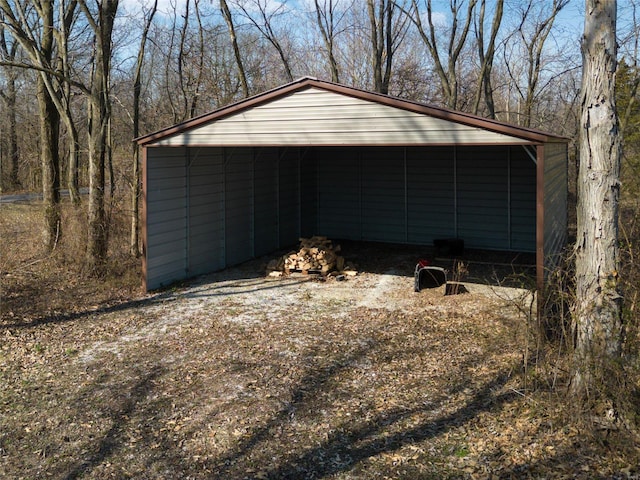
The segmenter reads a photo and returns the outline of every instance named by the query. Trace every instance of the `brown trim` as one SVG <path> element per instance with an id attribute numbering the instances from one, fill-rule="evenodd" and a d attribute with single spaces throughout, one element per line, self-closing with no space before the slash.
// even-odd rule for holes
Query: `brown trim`
<path id="1" fill-rule="evenodd" d="M 142 146 L 142 159 L 141 163 L 142 183 L 140 203 L 141 203 L 141 228 L 142 250 L 142 287 L 144 292 L 148 291 L 147 286 L 147 270 L 148 266 L 147 249 L 148 238 L 147 235 L 147 190 L 148 192 L 147 175 L 148 171 L 147 166 L 147 148 Z"/>
<path id="2" fill-rule="evenodd" d="M 545 234 L 544 230 L 545 212 L 544 204 L 545 200 L 544 189 L 545 177 L 544 179 L 545 157 L 545 150 L 544 145 L 538 145 L 536 154 L 537 158 L 536 173 L 536 279 L 538 316 L 542 313 L 544 282 L 544 244 Z"/>
<path id="3" fill-rule="evenodd" d="M 306 77 L 200 116 L 194 118 L 181 123 L 135 139 L 138 144 L 145 145 L 169 136 L 184 132 L 202 125 L 269 102 L 296 92 L 312 88 L 316 88 L 400 109 L 478 128 L 519 138 L 532 142 L 565 142 L 569 139 L 533 129 L 516 126 L 469 114 L 401 99 L 338 84 Z"/>
<path id="4" fill-rule="evenodd" d="M 144 148 L 204 148 L 209 147 L 232 148 L 279 148 L 283 147 L 298 148 L 307 148 L 340 147 L 344 148 L 355 147 L 449 147 L 457 146 L 464 147 L 485 147 L 516 146 L 535 145 L 536 143 L 524 140 L 521 142 L 498 143 L 494 142 L 472 143 L 409 143 L 405 142 L 401 143 L 376 144 L 368 143 L 354 143 L 346 144 L 342 143 L 330 144 L 294 144 L 286 145 L 282 143 L 266 144 L 215 144 L 201 143 L 185 145 L 179 144 L 161 144 L 159 143 L 144 145 Z"/>

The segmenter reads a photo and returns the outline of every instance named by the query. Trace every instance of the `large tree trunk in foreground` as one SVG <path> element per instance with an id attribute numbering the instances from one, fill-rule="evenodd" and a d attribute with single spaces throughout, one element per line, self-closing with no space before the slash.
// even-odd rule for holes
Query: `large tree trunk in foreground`
<path id="1" fill-rule="evenodd" d="M 578 183 L 578 197 L 576 255 L 576 277 L 577 299 L 575 323 L 576 333 L 576 364 L 571 387 L 574 394 L 583 398 L 594 396 L 616 379 L 622 344 L 621 296 L 618 289 L 619 272 L 618 241 L 618 215 L 620 156 L 621 139 L 619 134 L 614 91 L 616 64 L 616 0 L 587 0 L 583 49 L 583 72 L 580 159 Z"/>

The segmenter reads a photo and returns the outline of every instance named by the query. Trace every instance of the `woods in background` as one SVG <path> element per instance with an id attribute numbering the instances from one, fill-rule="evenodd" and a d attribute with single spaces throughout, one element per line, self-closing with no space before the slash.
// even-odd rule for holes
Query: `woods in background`
<path id="1" fill-rule="evenodd" d="M 72 201 L 80 207 L 79 187 L 89 187 L 87 202 L 86 265 L 99 273 L 108 251 L 109 206 L 117 197 L 131 213 L 131 253 L 138 253 L 139 157 L 130 142 L 134 137 L 189 118 L 307 75 L 439 106 L 443 106 L 574 138 L 578 137 L 581 63 L 580 42 L 584 4 L 580 1 L 490 0 L 326 0 L 302 1 L 238 0 L 167 2 L 150 1 L 0 0 L 0 151 L 2 192 L 15 190 L 42 191 L 45 205 L 44 228 L 45 245 L 51 250 L 64 231 L 59 212 L 60 188 L 69 190 Z M 631 0 L 619 8 L 618 37 L 621 67 L 618 90 L 624 109 L 621 124 L 628 133 L 638 121 L 638 1 Z M 623 174 L 638 171 L 638 139 L 631 132 L 625 144 Z"/>

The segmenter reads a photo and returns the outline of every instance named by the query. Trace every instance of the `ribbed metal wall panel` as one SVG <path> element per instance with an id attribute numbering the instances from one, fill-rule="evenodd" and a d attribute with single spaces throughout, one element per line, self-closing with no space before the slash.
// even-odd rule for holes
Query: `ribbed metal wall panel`
<path id="1" fill-rule="evenodd" d="M 309 237 L 318 232 L 318 166 L 316 149 L 308 148 L 304 148 L 299 150 L 300 162 L 300 210 L 301 216 L 300 220 L 301 236 L 305 237 Z"/>
<path id="2" fill-rule="evenodd" d="M 457 147 L 456 152 L 456 172 L 458 237 L 462 238 L 469 247 L 503 250 L 509 250 L 508 211 L 508 167 L 507 148 L 493 147 L 476 148 L 466 147 Z"/>
<path id="3" fill-rule="evenodd" d="M 322 148 L 318 150 L 318 225 L 319 233 L 328 237 L 355 240 L 362 240 L 361 218 L 360 152 L 359 148 L 341 148 Z"/>
<path id="4" fill-rule="evenodd" d="M 362 238 L 369 241 L 394 242 L 406 242 L 406 218 L 404 148 L 362 148 L 361 153 L 361 212 Z"/>
<path id="5" fill-rule="evenodd" d="M 431 244 L 434 239 L 455 237 L 455 175 L 454 171 L 455 161 L 455 152 L 453 147 L 414 148 L 407 148 L 407 195 L 408 211 L 407 220 L 408 242 L 421 245 Z"/>
<path id="6" fill-rule="evenodd" d="M 276 148 L 261 148 L 255 150 L 254 173 L 254 256 L 260 256 L 272 252 L 278 248 L 279 237 L 278 230 L 278 152 Z"/>
<path id="7" fill-rule="evenodd" d="M 249 148 L 224 149 L 225 155 L 225 239 L 226 267 L 241 263 L 253 257 L 253 210 L 254 206 L 253 197 L 253 150 Z"/>
<path id="8" fill-rule="evenodd" d="M 535 247 L 535 164 L 521 146 L 501 147 L 395 147 L 233 148 L 215 147 L 183 149 L 155 147 L 148 150 L 147 279 L 150 289 L 173 281 L 221 269 L 296 243 L 299 236 L 326 235 L 332 238 L 430 245 L 436 238 L 460 237 L 468 247 L 522 251 L 533 251 Z M 545 223 L 547 252 L 555 252 L 566 237 L 566 179 L 563 168 L 567 150 L 552 145 L 547 150 L 548 195 L 544 196 L 549 208 Z"/>
<path id="9" fill-rule="evenodd" d="M 187 181 L 186 170 L 187 153 L 185 148 L 148 148 L 147 153 L 147 189 L 146 193 L 147 209 L 146 227 L 147 235 L 146 241 L 147 269 L 147 289 L 154 289 L 181 279 L 187 275 L 187 228 L 186 207 L 187 203 L 186 190 Z"/>
<path id="10" fill-rule="evenodd" d="M 532 143 L 517 138 L 485 130 L 480 128 L 439 119 L 377 103 L 315 88 L 310 88 L 272 101 L 179 134 L 161 139 L 157 143 L 163 145 L 250 145 L 254 146 L 275 145 L 289 146 L 304 145 L 375 145 L 460 144 L 471 143 L 497 144 Z"/>
<path id="11" fill-rule="evenodd" d="M 224 187 L 224 157 L 221 148 L 192 148 L 189 152 L 189 177 L 188 181 L 189 199 L 188 211 L 189 215 L 189 277 L 221 269 L 225 267 L 225 250 Z"/>
<path id="12" fill-rule="evenodd" d="M 545 274 L 554 268 L 567 241 L 567 196 L 568 192 L 567 173 L 568 168 L 567 144 L 545 144 L 544 150 L 544 238 Z"/>
<path id="13" fill-rule="evenodd" d="M 295 148 L 284 148 L 279 150 L 279 165 L 278 169 L 279 181 L 279 200 L 278 204 L 279 212 L 279 247 L 284 247 L 296 245 L 300 236 L 300 230 L 299 221 L 300 215 L 299 176 L 298 172 L 299 164 L 298 150 Z"/>
<path id="14" fill-rule="evenodd" d="M 510 249 L 523 252 L 536 252 L 536 165 L 532 158 L 526 153 L 522 146 L 510 147 L 509 155 L 511 164 L 510 169 L 511 184 L 510 189 L 510 213 L 511 217 L 510 226 L 511 230 Z"/>

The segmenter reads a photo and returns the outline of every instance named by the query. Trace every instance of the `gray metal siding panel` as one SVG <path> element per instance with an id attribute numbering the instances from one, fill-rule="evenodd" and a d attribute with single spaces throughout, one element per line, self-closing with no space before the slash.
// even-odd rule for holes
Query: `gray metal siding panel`
<path id="1" fill-rule="evenodd" d="M 224 268 L 225 264 L 225 253 L 224 208 L 224 160 L 222 148 L 198 148 L 190 150 L 189 190 L 189 276 L 199 275 Z"/>
<path id="2" fill-rule="evenodd" d="M 302 237 L 310 237 L 317 233 L 318 221 L 318 181 L 317 157 L 315 149 L 303 149 L 300 153 L 301 157 L 300 178 L 300 208 L 301 216 L 300 220 Z"/>
<path id="3" fill-rule="evenodd" d="M 252 197 L 253 181 L 252 177 L 253 171 L 253 151 L 249 148 L 235 148 L 226 150 L 225 177 L 225 236 L 226 266 L 230 266 L 241 263 L 253 257 L 253 204 Z"/>
<path id="4" fill-rule="evenodd" d="M 280 149 L 279 154 L 280 158 L 279 167 L 279 246 L 284 247 L 297 244 L 300 235 L 299 226 L 299 195 L 298 154 L 297 149 Z"/>
<path id="5" fill-rule="evenodd" d="M 354 240 L 362 240 L 360 224 L 361 219 L 359 150 L 355 148 L 324 148 L 319 150 L 318 169 L 318 191 L 319 203 L 318 212 L 319 234 L 325 235 L 331 238 L 340 238 Z"/>
<path id="6" fill-rule="evenodd" d="M 186 254 L 187 248 L 186 229 L 187 225 L 186 214 L 186 148 L 149 148 L 147 152 L 147 216 L 146 220 L 147 238 L 146 242 L 147 266 L 147 288 L 154 289 L 186 277 Z"/>
<path id="7" fill-rule="evenodd" d="M 405 187 L 404 154 L 402 148 L 363 148 L 361 152 L 361 165 L 362 239 L 367 241 L 402 242 L 406 240 Z"/>
<path id="8" fill-rule="evenodd" d="M 407 148 L 407 187 L 408 209 L 408 242 L 425 245 L 430 244 L 437 238 L 449 238 L 455 236 L 454 161 L 454 147 L 434 147 L 430 148 Z"/>
<path id="9" fill-rule="evenodd" d="M 510 243 L 512 250 L 527 252 L 535 252 L 536 246 L 536 165 L 521 146 L 510 147 L 510 158 L 511 162 L 510 173 L 511 180 L 510 197 L 511 235 Z"/>
<path id="10" fill-rule="evenodd" d="M 459 144 L 470 143 L 497 144 L 532 143 L 528 141 L 476 127 L 433 117 L 337 93 L 312 88 L 292 94 L 175 135 L 158 140 L 157 144 L 172 145 L 249 145 L 257 146 L 278 145 L 287 146 L 310 145 L 376 145 Z"/>
<path id="11" fill-rule="evenodd" d="M 278 153 L 276 148 L 262 148 L 255 151 L 254 177 L 254 235 L 255 255 L 260 256 L 272 252 L 278 248 Z"/>
<path id="12" fill-rule="evenodd" d="M 458 236 L 463 239 L 467 247 L 505 250 L 509 250 L 508 213 L 508 191 L 507 160 L 506 147 L 491 147 L 481 148 L 459 147 L 457 151 L 457 180 Z"/>
<path id="13" fill-rule="evenodd" d="M 545 274 L 555 266 L 567 240 L 567 166 L 567 144 L 545 144 L 544 150 L 545 154 L 544 163 L 544 238 Z"/>

